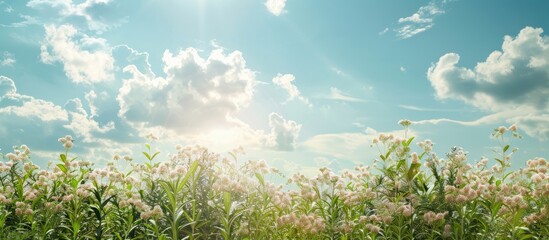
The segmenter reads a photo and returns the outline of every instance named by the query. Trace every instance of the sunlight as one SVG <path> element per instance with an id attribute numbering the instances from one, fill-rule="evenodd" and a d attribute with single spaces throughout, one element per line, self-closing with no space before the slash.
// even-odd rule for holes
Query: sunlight
<path id="1" fill-rule="evenodd" d="M 226 152 L 238 147 L 241 145 L 244 145 L 243 137 L 241 131 L 237 128 L 212 128 L 214 129 L 205 134 L 202 134 L 197 137 L 197 140 L 199 144 L 208 146 L 212 149 L 219 152 Z"/>

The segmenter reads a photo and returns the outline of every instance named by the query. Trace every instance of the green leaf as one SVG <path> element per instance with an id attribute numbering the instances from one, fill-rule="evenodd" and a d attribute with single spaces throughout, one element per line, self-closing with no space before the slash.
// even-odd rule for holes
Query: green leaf
<path id="1" fill-rule="evenodd" d="M 258 173 L 255 173 L 256 178 L 257 178 L 263 187 L 265 185 L 265 183 L 264 179 L 262 175 Z"/>
<path id="2" fill-rule="evenodd" d="M 419 173 L 419 169 L 421 166 L 421 164 L 419 163 L 412 163 L 407 173 L 407 180 L 410 181 Z"/>
<path id="3" fill-rule="evenodd" d="M 498 158 L 494 159 L 502 165 L 500 166 L 504 166 L 504 162 L 500 159 Z"/>
<path id="4" fill-rule="evenodd" d="M 142 152 L 143 154 L 148 160 L 152 160 L 151 156 L 146 152 Z"/>
<path id="5" fill-rule="evenodd" d="M 186 185 L 187 182 L 190 177 L 194 175 L 197 170 L 197 169 L 199 165 L 199 160 L 195 160 L 191 165 L 188 172 L 186 174 L 182 181 L 181 185 L 183 186 Z"/>
<path id="6" fill-rule="evenodd" d="M 224 204 L 225 210 L 227 214 L 230 214 L 231 208 L 230 210 L 232 203 L 232 197 L 230 192 L 224 192 L 223 195 Z"/>
<path id="7" fill-rule="evenodd" d="M 509 148 L 511 146 L 507 145 L 505 147 L 504 145 L 503 152 L 506 152 Z"/>
<path id="8" fill-rule="evenodd" d="M 403 146 L 408 147 L 411 143 L 413 141 L 414 137 L 411 137 L 408 141 L 404 142 L 402 142 Z"/>
<path id="9" fill-rule="evenodd" d="M 67 173 L 67 169 L 64 164 L 57 164 L 57 166 L 62 172 L 66 174 Z M 62 155 L 63 157 L 63 154 Z"/>
<path id="10" fill-rule="evenodd" d="M 160 152 L 157 152 L 154 154 L 153 155 L 151 158 L 151 160 L 155 158 Z"/>
<path id="11" fill-rule="evenodd" d="M 64 154 L 60 154 L 60 159 L 64 164 L 66 161 L 66 155 Z"/>

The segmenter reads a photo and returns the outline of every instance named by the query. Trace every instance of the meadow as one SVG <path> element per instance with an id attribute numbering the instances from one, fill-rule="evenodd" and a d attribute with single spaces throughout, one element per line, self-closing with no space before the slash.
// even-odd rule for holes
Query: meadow
<path id="1" fill-rule="evenodd" d="M 516 125 L 494 129 L 493 136 L 499 147 L 492 159 L 470 160 L 464 150 L 456 147 L 439 156 L 432 151 L 433 143 L 429 140 L 418 141 L 414 138 L 380 134 L 371 144 L 381 152 L 374 164 L 336 173 L 327 168 L 320 168 L 317 176 L 310 178 L 300 174 L 288 176 L 262 161 L 239 162 L 243 149 L 236 149 L 225 157 L 200 146 L 176 146 L 175 152 L 164 159 L 147 143 L 145 151 L 134 156 L 114 156 L 105 167 L 97 168 L 89 161 L 83 161 L 72 154 L 73 140 L 70 135 L 58 139 L 63 151 L 55 162 L 46 169 L 41 169 L 31 162 L 31 150 L 25 144 L 14 148 L 13 152 L 4 155 L 0 167 L 0 239 L 269 239 L 546 239 L 549 235 L 549 187 L 548 162 L 542 158 L 531 159 L 518 170 L 510 170 L 514 148 L 507 144 L 512 137 L 520 138 Z M 273 176 L 287 179 L 287 183 L 278 186 L 268 181 Z M 127 161 L 131 169 L 122 169 L 120 161 Z M 411 123 L 405 120 L 400 122 L 407 129 Z"/>

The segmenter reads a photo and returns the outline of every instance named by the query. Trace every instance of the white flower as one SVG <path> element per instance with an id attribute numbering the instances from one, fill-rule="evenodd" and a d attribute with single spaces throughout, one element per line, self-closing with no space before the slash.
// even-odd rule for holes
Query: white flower
<path id="1" fill-rule="evenodd" d="M 402 125 L 403 127 L 407 127 L 411 125 L 413 123 L 409 120 L 407 119 L 403 119 L 399 121 L 398 124 Z"/>
<path id="2" fill-rule="evenodd" d="M 499 134 L 504 134 L 507 129 L 503 126 L 499 126 L 497 130 Z"/>

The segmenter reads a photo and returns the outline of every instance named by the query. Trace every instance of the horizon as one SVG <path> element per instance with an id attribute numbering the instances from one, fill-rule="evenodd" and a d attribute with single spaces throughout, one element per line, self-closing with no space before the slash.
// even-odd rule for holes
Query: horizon
<path id="1" fill-rule="evenodd" d="M 442 157 L 454 146 L 463 147 L 471 164 L 485 157 L 493 160 L 492 146 L 502 147 L 490 135 L 498 127 L 516 125 L 523 138 L 510 144 L 520 149 L 513 158 L 512 168 L 522 168 L 530 158 L 548 156 L 549 111 L 549 39 L 544 31 L 549 29 L 546 2 L 499 1 L 497 5 L 465 0 L 419 1 L 347 2 L 343 4 L 302 0 L 232 1 L 197 0 L 193 1 L 31 0 L 27 1 L 0 1 L 0 153 L 6 155 L 15 146 L 26 144 L 32 149 L 32 160 L 43 168 L 64 150 L 56 139 L 70 134 L 75 140 L 73 153 L 100 166 L 118 155 L 130 155 L 139 162 L 142 157 L 131 153 L 140 153 L 154 135 L 153 147 L 158 148 L 163 158 L 176 151 L 175 146 L 198 144 L 223 154 L 241 146 L 245 151 L 244 159 L 263 160 L 287 173 L 315 174 L 322 166 L 338 171 L 360 165 L 372 165 L 379 154 L 371 144 L 381 133 L 404 137 L 405 130 L 397 123 L 404 118 L 412 122 L 407 136 L 416 136 L 416 142 L 428 139 L 435 143 L 434 151 Z"/>

